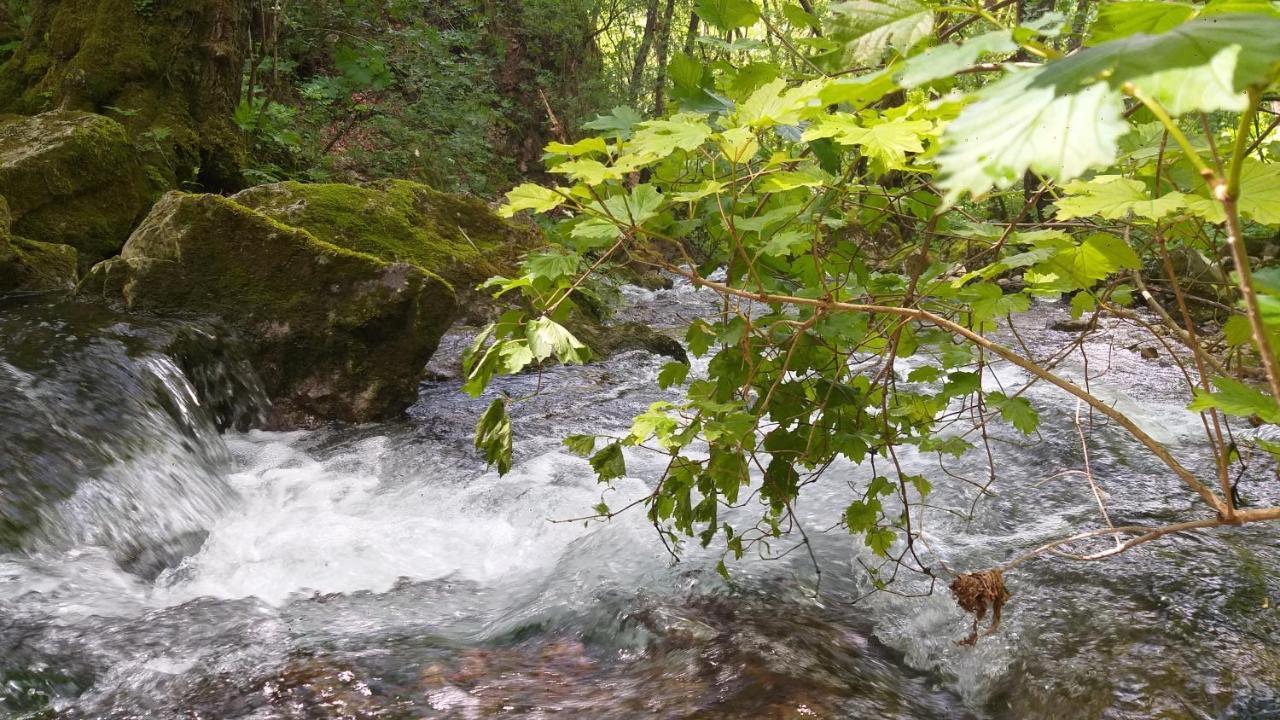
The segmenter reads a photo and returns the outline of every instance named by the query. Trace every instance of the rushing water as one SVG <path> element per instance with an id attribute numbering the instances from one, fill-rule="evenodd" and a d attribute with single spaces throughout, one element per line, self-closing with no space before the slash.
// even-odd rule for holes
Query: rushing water
<path id="1" fill-rule="evenodd" d="M 82 310 L 27 308 L 0 313 L 0 501 L 0 540 L 11 547 L 0 555 L 0 715 L 24 718 L 1228 718 L 1280 718 L 1280 537 L 1272 526 L 1168 539 L 1104 563 L 1033 561 L 1007 577 L 1014 595 L 999 633 L 960 647 L 969 624 L 945 592 L 912 578 L 855 603 L 870 586 L 861 564 L 873 558 L 834 525 L 863 470 L 837 466 L 807 491 L 798 507 L 822 570 L 820 594 L 808 554 L 733 562 L 727 584 L 713 571 L 718 555 L 692 548 L 675 564 L 638 512 L 607 523 L 557 522 L 587 513 L 603 494 L 583 461 L 563 451 L 558 439 L 570 433 L 618 431 L 664 393 L 653 382 L 664 360 L 633 352 L 593 366 L 549 370 L 539 397 L 516 406 L 517 456 L 514 471 L 502 479 L 484 467 L 471 446 L 471 428 L 486 402 L 461 396 L 445 352 L 407 420 L 390 424 L 294 433 L 218 432 L 255 407 L 253 383 L 224 356 L 177 362 L 155 349 L 173 328 L 146 328 Z M 1096 500 L 1079 476 L 1048 477 L 1083 464 L 1074 402 L 1050 388 L 1034 387 L 1029 396 L 1045 418 L 1043 436 L 1029 440 L 1000 431 L 993 445 L 1000 476 L 972 519 L 973 485 L 987 481 L 982 457 L 940 466 L 936 457 L 904 454 L 904 463 L 934 480 L 928 544 L 950 568 L 990 567 L 1069 529 L 1098 527 Z M 1115 325 L 1087 344 L 1091 384 L 1197 467 L 1198 421 L 1187 412 L 1176 367 L 1129 351 L 1130 331 Z M 1119 431 L 1084 413 L 1091 464 L 1117 522 L 1162 522 L 1187 517 L 1195 500 Z M 705 300 L 685 287 L 667 291 L 629 291 L 628 317 L 675 324 L 705 311 Z M 658 458 L 628 454 L 629 477 L 603 496 L 614 508 L 642 494 L 662 467 Z M 1040 308 L 1024 323 L 1022 339 L 1043 353 L 1067 337 L 1044 328 L 1057 308 Z M 1256 502 L 1280 502 L 1280 482 L 1261 470 L 1244 475 L 1241 492 Z M 493 389 L 525 394 L 535 380 L 505 378 Z M 1023 379 L 1013 368 L 997 369 L 1003 384 Z M 1077 355 L 1063 370 L 1079 378 L 1085 369 Z"/>

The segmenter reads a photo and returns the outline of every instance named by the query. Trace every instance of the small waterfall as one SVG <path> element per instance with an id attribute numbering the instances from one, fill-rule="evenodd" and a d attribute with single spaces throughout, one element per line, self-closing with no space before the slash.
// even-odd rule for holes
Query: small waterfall
<path id="1" fill-rule="evenodd" d="M 264 397 L 247 366 L 210 334 L 192 326 L 181 327 L 125 321 L 100 308 L 71 305 L 6 307 L 0 317 L 0 396 L 0 448 L 0 545 L 33 553 L 57 552 L 85 544 L 106 549 L 124 568 L 150 576 L 199 546 L 209 523 L 229 507 L 236 495 L 224 478 L 231 458 L 220 434 L 221 428 L 247 423 L 262 409 Z"/>

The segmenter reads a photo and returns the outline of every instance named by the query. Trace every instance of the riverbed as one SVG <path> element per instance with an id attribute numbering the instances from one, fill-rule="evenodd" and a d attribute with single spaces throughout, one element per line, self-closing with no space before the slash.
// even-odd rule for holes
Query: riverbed
<path id="1" fill-rule="evenodd" d="M 559 440 L 570 433 L 620 432 L 653 402 L 680 398 L 654 383 L 666 359 L 634 351 L 589 366 L 548 368 L 537 396 L 512 408 L 517 440 L 514 470 L 502 478 L 485 466 L 470 443 L 476 417 L 498 392 L 526 395 L 540 382 L 531 375 L 499 379 L 483 399 L 460 394 L 454 361 L 469 332 L 449 335 L 416 404 L 402 422 L 293 432 L 219 431 L 231 406 L 252 413 L 253 382 L 232 360 L 201 376 L 148 346 L 149 333 L 121 320 L 29 305 L 0 316 L 0 396 L 11 399 L 0 412 L 0 492 L 18 548 L 0 555 L 0 716 L 19 718 L 1128 718 L 1280 718 L 1280 531 L 1270 525 L 1165 539 L 1104 562 L 1080 563 L 1051 557 L 1027 563 L 1006 577 L 1013 596 L 997 632 L 965 647 L 970 622 L 942 586 L 905 576 L 889 592 L 869 593 L 871 553 L 835 524 L 868 470 L 837 466 L 805 491 L 797 508 L 818 562 L 802 552 L 730 562 L 727 582 L 714 569 L 720 552 L 687 545 L 676 563 L 640 512 L 606 522 L 574 521 L 603 499 L 615 508 L 644 495 L 664 468 L 661 457 L 629 452 L 628 476 L 607 490 Z M 1077 422 L 1086 430 L 1090 466 L 1116 523 L 1162 523 L 1198 516 L 1195 498 L 1120 430 L 1082 411 L 1064 393 L 1037 384 L 1027 394 L 1044 421 L 1038 436 L 994 429 L 995 483 L 976 505 L 975 494 L 988 481 L 985 456 L 954 460 L 903 452 L 903 462 L 935 485 L 925 533 L 938 568 L 988 568 L 1062 534 L 1102 526 L 1094 493 L 1081 477 L 1058 474 L 1084 464 Z M 1143 359 L 1135 329 L 1109 320 L 1061 370 L 1090 385 L 1198 471 L 1211 472 L 1180 372 L 1166 355 Z M 666 290 L 626 289 L 625 317 L 678 328 L 708 310 L 711 298 L 682 285 Z M 1019 334 L 1034 352 L 1046 354 L 1069 337 L 1049 328 L 1067 309 L 1044 302 L 1019 320 Z M 1247 501 L 1280 504 L 1280 482 L 1259 457 L 1239 483 Z M 1015 368 L 996 366 L 991 381 L 1015 387 L 1025 379 Z M 213 384 L 224 388 L 218 408 L 208 401 Z"/>

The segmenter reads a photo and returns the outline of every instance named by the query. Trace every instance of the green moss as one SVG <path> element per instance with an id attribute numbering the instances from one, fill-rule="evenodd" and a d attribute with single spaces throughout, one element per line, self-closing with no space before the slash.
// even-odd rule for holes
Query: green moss
<path id="1" fill-rule="evenodd" d="M 456 307 L 453 295 L 445 281 L 412 265 L 389 263 L 372 254 L 338 246 L 221 196 L 167 193 L 133 235 L 119 257 L 96 265 L 79 287 L 82 296 L 120 300 L 129 308 L 163 314 L 216 316 L 245 340 L 251 358 L 277 408 L 276 425 L 297 425 L 312 417 L 362 421 L 387 418 L 413 403 L 424 367 L 445 329 L 451 324 Z"/>
<path id="2" fill-rule="evenodd" d="M 0 115 L 0 194 L 7 199 L 13 215 L 13 232 L 38 241 L 70 245 L 78 251 L 84 270 L 97 261 L 117 253 L 156 194 L 121 125 L 108 118 L 84 112 L 60 111 L 29 117 Z"/>
<path id="3" fill-rule="evenodd" d="M 305 228 L 321 239 L 389 261 L 406 262 L 448 278 L 458 289 L 469 289 L 492 275 L 507 272 L 516 259 L 539 241 L 533 233 L 498 218 L 483 202 L 469 197 L 441 193 L 423 185 L 406 181 L 390 181 L 369 186 L 286 182 L 252 188 L 235 196 L 235 200 L 294 226 Z"/>
<path id="4" fill-rule="evenodd" d="M 238 95 L 244 55 L 246 14 L 238 0 L 165 0 L 144 17 L 135 12 L 132 0 L 36 0 L 31 24 L 21 45 L 0 69 L 0 111 L 34 114 L 57 108 L 106 113 L 118 108 L 127 112 L 115 114 L 142 148 L 156 151 L 158 164 L 166 168 L 174 182 L 197 181 L 215 190 L 240 188 L 239 168 L 243 160 L 243 145 L 231 119 Z"/>
<path id="5" fill-rule="evenodd" d="M 67 291 L 74 287 L 76 276 L 76 251 L 69 246 L 37 242 L 13 236 L 10 230 L 10 213 L 5 199 L 0 196 L 0 295 L 16 292 Z"/>

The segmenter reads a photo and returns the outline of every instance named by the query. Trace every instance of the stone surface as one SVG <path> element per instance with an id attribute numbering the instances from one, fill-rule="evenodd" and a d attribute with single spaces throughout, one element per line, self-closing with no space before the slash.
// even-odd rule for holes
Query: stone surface
<path id="1" fill-rule="evenodd" d="M 29 0 L 30 21 L 19 46 L 0 68 L 0 111 L 30 115 L 57 109 L 109 114 L 125 126 L 154 173 L 162 177 L 166 188 L 191 187 L 221 191 L 243 187 L 244 140 L 232 118 L 239 98 L 249 35 L 250 10 L 245 0 Z"/>
<path id="2" fill-rule="evenodd" d="M 70 245 L 78 253 L 81 270 L 118 252 L 154 197 L 150 183 L 123 126 L 109 118 L 85 112 L 59 111 L 29 117 L 12 115 L 0 116 L 0 195 L 6 199 L 12 216 L 12 234 L 37 242 Z"/>
<path id="3" fill-rule="evenodd" d="M 69 246 L 38 242 L 15 236 L 10 231 L 11 219 L 6 200 L 0 195 L 0 297 L 12 293 L 56 291 L 66 291 L 73 288 L 76 280 L 76 251 Z"/>
<path id="4" fill-rule="evenodd" d="M 120 257 L 96 265 L 79 287 L 80 295 L 119 302 L 134 311 L 219 318 L 242 342 L 274 405 L 267 425 L 274 427 L 309 425 L 319 420 L 372 421 L 395 417 L 415 400 L 425 365 L 455 314 L 455 298 L 447 283 L 416 265 L 387 261 L 326 242 L 304 229 L 288 226 L 234 201 L 214 195 L 174 193 L 166 194 L 131 236 Z"/>

